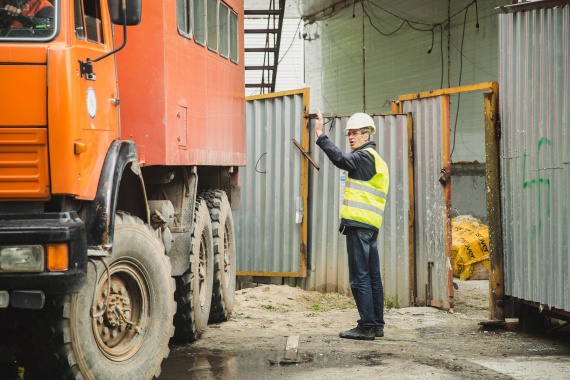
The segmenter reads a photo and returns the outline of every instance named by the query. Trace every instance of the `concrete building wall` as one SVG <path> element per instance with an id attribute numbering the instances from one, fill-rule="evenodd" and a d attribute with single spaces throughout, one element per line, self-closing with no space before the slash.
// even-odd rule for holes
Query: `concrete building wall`
<path id="1" fill-rule="evenodd" d="M 482 175 L 460 175 L 458 176 L 452 176 L 452 214 L 454 218 L 459 215 L 470 214 L 479 219 L 482 223 L 487 224 L 487 217 L 485 193 L 484 194 L 485 184 L 485 177 Z"/>
<path id="2" fill-rule="evenodd" d="M 355 112 L 382 114 L 390 113 L 390 101 L 397 100 L 399 95 L 498 80 L 498 6 L 511 3 L 507 0 L 497 1 L 477 1 L 477 8 L 472 0 L 432 0 L 388 0 L 357 3 L 326 19 L 305 24 L 305 76 L 307 85 L 311 88 L 311 112 L 321 109 L 325 115 L 349 115 Z M 452 95 L 450 116 L 451 132 L 452 162 L 485 163 L 483 104 L 483 93 L 469 93 L 460 95 Z M 485 180 L 483 173 L 473 179 L 455 178 L 452 189 L 454 200 L 468 199 L 459 194 L 469 194 L 470 202 L 451 205 L 464 213 L 476 214 L 486 218 L 485 201 Z M 409 20 L 413 27 L 424 31 L 415 30 L 403 20 Z"/>

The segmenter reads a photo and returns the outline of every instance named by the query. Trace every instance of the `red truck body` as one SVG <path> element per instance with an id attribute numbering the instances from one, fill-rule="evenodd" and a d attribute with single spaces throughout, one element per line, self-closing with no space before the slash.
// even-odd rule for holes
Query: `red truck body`
<path id="1" fill-rule="evenodd" d="M 116 56 L 121 104 L 121 138 L 134 140 L 138 147 L 141 165 L 186 165 L 245 166 L 245 119 L 243 37 L 243 2 L 237 1 L 224 2 L 239 16 L 238 29 L 238 52 L 237 63 L 206 46 L 201 45 L 181 34 L 176 24 L 176 1 L 145 3 L 142 21 L 137 27 L 129 28 L 129 44 Z M 123 36 L 119 26 L 114 36 L 118 43 Z"/>

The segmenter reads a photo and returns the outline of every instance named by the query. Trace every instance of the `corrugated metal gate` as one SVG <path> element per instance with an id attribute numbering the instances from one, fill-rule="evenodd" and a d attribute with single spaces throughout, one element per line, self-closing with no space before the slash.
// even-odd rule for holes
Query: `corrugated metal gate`
<path id="1" fill-rule="evenodd" d="M 241 209 L 233 213 L 236 227 L 237 265 L 237 275 L 289 277 L 306 276 L 307 242 L 307 203 L 308 181 L 308 161 L 294 142 L 298 142 L 306 152 L 308 143 L 308 129 L 306 128 L 308 108 L 309 89 L 263 95 L 246 98 L 246 167 L 240 171 L 240 181 L 242 185 Z"/>
<path id="2" fill-rule="evenodd" d="M 493 240 L 499 227 L 499 218 L 494 206 L 498 188 L 494 179 L 497 172 L 497 161 L 490 159 L 495 137 L 492 127 L 495 119 L 495 108 L 490 106 L 498 94 L 497 83 L 489 82 L 478 84 L 399 96 L 399 108 L 404 112 L 411 113 L 413 122 L 413 151 L 415 230 L 415 305 L 430 305 L 447 309 L 454 307 L 454 297 L 452 263 L 451 198 L 451 180 L 449 95 L 477 91 L 488 91 L 483 98 L 482 111 L 484 115 L 486 147 L 487 209 L 490 225 L 490 254 L 494 254 L 497 247 Z M 493 269 L 490 275 L 490 284 L 499 272 Z M 498 295 L 498 290 L 491 286 L 494 292 Z M 495 262 L 491 259 L 492 270 Z"/>
<path id="3" fill-rule="evenodd" d="M 415 303 L 421 305 L 430 305 L 448 309 L 453 307 L 453 283 L 451 259 L 451 184 L 450 175 L 451 169 L 449 127 L 449 95 L 430 97 L 404 101 L 402 105 L 403 111 L 412 113 L 414 140 L 413 150 L 414 156 L 414 182 L 416 237 L 415 241 L 416 281 L 417 286 Z"/>

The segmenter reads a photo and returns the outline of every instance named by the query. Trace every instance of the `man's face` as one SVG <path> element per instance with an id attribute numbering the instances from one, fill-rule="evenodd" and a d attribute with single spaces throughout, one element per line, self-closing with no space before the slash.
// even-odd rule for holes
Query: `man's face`
<path id="1" fill-rule="evenodd" d="M 354 150 L 358 148 L 368 141 L 369 137 L 369 136 L 368 132 L 363 132 L 360 130 L 347 130 L 346 134 L 348 138 L 351 149 Z"/>

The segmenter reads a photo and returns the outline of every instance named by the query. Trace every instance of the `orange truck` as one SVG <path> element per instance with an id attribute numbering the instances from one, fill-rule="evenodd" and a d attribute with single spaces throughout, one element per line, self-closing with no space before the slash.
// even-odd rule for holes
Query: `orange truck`
<path id="1" fill-rule="evenodd" d="M 243 0 L 169 0 L 145 2 L 143 11 L 142 0 L 0 0 L 0 81 L 4 95 L 0 107 L 0 325 L 15 332 L 20 343 L 18 361 L 24 368 L 26 378 L 143 379 L 158 376 L 171 339 L 184 342 L 197 340 L 209 322 L 226 321 L 232 312 L 235 288 L 235 242 L 232 212 L 240 204 L 239 167 L 245 165 L 245 117 L 243 39 Z"/>

